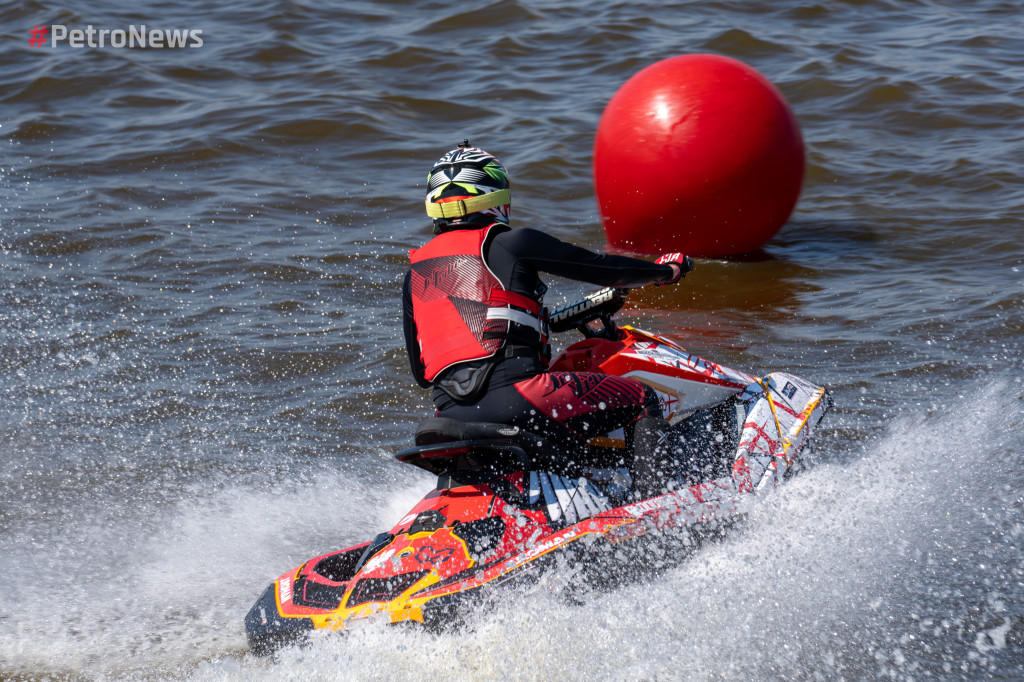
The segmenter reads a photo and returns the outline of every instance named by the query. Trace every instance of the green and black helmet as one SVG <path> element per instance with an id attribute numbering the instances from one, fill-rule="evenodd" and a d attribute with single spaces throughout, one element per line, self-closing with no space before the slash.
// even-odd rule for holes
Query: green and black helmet
<path id="1" fill-rule="evenodd" d="M 448 152 L 435 163 L 428 175 L 428 187 L 425 203 L 427 213 L 435 222 L 435 231 L 443 230 L 446 225 L 464 223 L 473 224 L 498 222 L 509 224 L 510 188 L 507 171 L 497 158 L 478 148 L 470 146 L 467 140 L 458 147 Z"/>

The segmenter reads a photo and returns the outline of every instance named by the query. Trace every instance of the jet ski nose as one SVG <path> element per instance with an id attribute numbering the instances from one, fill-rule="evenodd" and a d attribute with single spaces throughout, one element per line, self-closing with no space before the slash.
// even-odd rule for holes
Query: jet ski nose
<path id="1" fill-rule="evenodd" d="M 314 629 L 314 622 L 308 618 L 282 618 L 278 612 L 276 583 L 271 583 L 249 611 L 244 620 L 251 652 L 258 656 L 268 656 L 283 647 L 305 641 L 308 633 Z"/>

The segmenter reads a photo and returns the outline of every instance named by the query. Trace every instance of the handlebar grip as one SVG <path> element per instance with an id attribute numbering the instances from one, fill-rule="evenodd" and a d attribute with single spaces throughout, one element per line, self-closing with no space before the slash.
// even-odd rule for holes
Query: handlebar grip
<path id="1" fill-rule="evenodd" d="M 549 313 L 549 324 L 551 331 L 556 332 L 568 331 L 588 322 L 599 318 L 603 315 L 610 316 L 619 310 L 624 303 L 627 289 L 622 289 L 609 287 L 593 293 L 581 299 L 557 308 Z"/>

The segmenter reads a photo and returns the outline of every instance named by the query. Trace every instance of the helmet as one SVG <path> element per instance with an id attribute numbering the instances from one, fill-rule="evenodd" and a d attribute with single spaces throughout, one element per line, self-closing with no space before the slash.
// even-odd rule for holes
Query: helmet
<path id="1" fill-rule="evenodd" d="M 510 187 L 506 169 L 497 158 L 478 148 L 470 146 L 467 140 L 454 149 L 448 152 L 435 163 L 428 175 L 428 187 L 425 204 L 427 214 L 435 220 L 435 231 L 443 231 L 449 223 L 472 225 L 509 222 Z"/>

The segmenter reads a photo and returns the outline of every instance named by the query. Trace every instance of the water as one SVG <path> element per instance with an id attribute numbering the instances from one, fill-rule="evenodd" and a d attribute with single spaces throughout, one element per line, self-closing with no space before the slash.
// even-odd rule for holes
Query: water
<path id="1" fill-rule="evenodd" d="M 126 10 L 117 3 L 31 3 L 0 8 L 4 41 L 0 50 L 0 396 L 0 677 L 246 679 L 419 677 L 430 672 L 485 678 L 724 679 L 1015 679 L 1024 675 L 1024 585 L 1021 450 L 1024 271 L 1024 183 L 1018 174 L 1024 141 L 1024 21 L 1015 3 L 984 0 L 963 6 L 938 2 L 746 3 L 445 3 L 347 3 L 343 9 L 300 3 L 153 3 L 142 0 Z M 247 657 L 242 616 L 269 580 L 313 555 L 365 540 L 397 520 L 432 481 L 391 460 L 429 404 L 409 377 L 401 339 L 398 293 L 407 251 L 430 236 L 421 206 L 424 174 L 434 160 L 464 136 L 499 156 L 513 173 L 513 220 L 596 249 L 604 244 L 590 177 L 590 145 L 603 106 L 623 80 L 654 60 L 690 52 L 714 52 L 747 61 L 780 86 L 800 120 L 808 152 L 807 178 L 796 213 L 759 259 L 701 262 L 681 287 L 636 293 L 624 317 L 723 363 L 756 373 L 782 368 L 830 386 L 837 404 L 821 433 L 812 468 L 722 542 L 645 584 L 592 595 L 580 606 L 566 606 L 541 591 L 451 637 L 371 628 L 266 662 Z M 127 29 L 127 25 L 203 29 L 204 47 L 180 50 L 29 48 L 28 30 L 40 23 Z M 553 303 L 586 289 L 555 280 Z"/>

